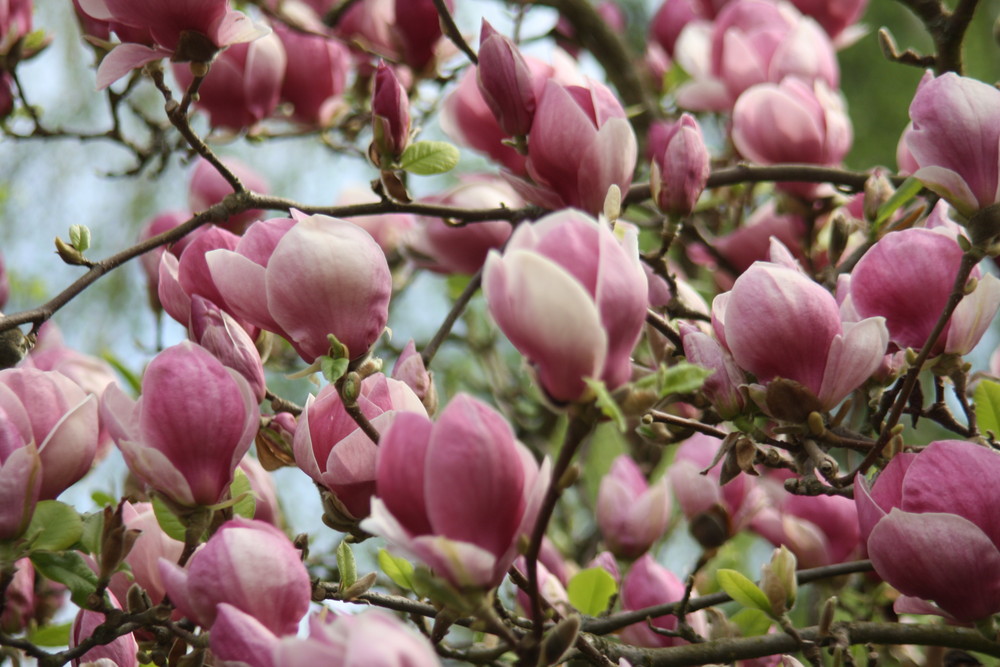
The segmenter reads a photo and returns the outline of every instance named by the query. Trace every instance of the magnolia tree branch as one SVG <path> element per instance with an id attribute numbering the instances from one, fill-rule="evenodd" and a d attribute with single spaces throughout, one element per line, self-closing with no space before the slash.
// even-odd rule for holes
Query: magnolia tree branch
<path id="1" fill-rule="evenodd" d="M 972 651 L 1000 658 L 1000 643 L 987 639 L 975 629 L 940 625 L 918 625 L 898 623 L 853 622 L 832 624 L 828 634 L 822 634 L 817 626 L 798 630 L 799 638 L 807 642 L 813 642 L 824 646 L 869 644 L 938 646 Z M 799 651 L 800 646 L 796 638 L 789 635 L 776 633 L 757 637 L 718 639 L 708 642 L 658 649 L 645 649 L 605 640 L 601 642 L 601 651 L 613 658 L 625 658 L 635 665 L 646 665 L 654 667 L 682 667 L 718 663 L 724 663 Z"/>
<path id="2" fill-rule="evenodd" d="M 949 12 L 940 0 L 897 0 L 920 18 L 934 42 L 936 53 L 933 59 L 935 72 L 939 75 L 951 71 L 963 74 L 962 46 L 965 34 L 972 20 L 979 0 L 960 0 L 954 11 Z"/>
<path id="3" fill-rule="evenodd" d="M 482 279 L 482 269 L 480 269 L 471 279 L 458 297 L 442 323 L 432 338 L 420 353 L 425 368 L 429 366 L 440 346 L 450 333 L 453 327 L 481 285 Z"/>
<path id="4" fill-rule="evenodd" d="M 686 614 L 731 601 L 731 597 L 722 592 L 694 598 L 668 603 L 631 611 L 623 612 L 606 617 L 589 619 L 582 624 L 582 631 L 597 635 L 607 634 L 647 619 L 672 614 L 677 614 L 683 605 Z M 871 561 L 863 560 L 808 569 L 798 571 L 796 577 L 799 584 L 805 584 L 824 579 L 855 573 L 872 571 Z"/>
<path id="5" fill-rule="evenodd" d="M 445 35 L 465 54 L 474 65 L 478 65 L 478 57 L 476 53 L 467 42 L 456 24 L 452 15 L 447 6 L 445 0 L 433 0 L 435 6 L 438 12 Z"/>

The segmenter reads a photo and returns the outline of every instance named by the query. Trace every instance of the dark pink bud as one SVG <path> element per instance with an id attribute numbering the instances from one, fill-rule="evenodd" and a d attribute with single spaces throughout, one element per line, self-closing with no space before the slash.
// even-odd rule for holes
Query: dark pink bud
<path id="1" fill-rule="evenodd" d="M 662 211 L 676 215 L 687 215 L 692 211 L 707 182 L 710 172 L 710 156 L 702 135 L 701 129 L 694 117 L 686 113 L 675 123 L 656 123 L 650 128 L 649 141 L 652 160 L 650 180 L 653 196 Z"/>
<path id="2" fill-rule="evenodd" d="M 376 74 L 372 102 L 372 114 L 374 145 L 380 156 L 392 160 L 398 159 L 408 145 L 410 128 L 409 101 L 406 91 L 393 70 L 380 61 Z"/>
<path id="3" fill-rule="evenodd" d="M 435 60 L 435 48 L 442 35 L 439 14 L 433 0 L 395 0 L 395 34 L 401 45 L 404 62 L 417 73 L 425 70 Z M 454 9 L 454 0 L 447 0 L 446 4 L 450 11 Z"/>
<path id="4" fill-rule="evenodd" d="M 526 135 L 530 130 L 536 105 L 532 76 L 527 64 L 512 40 L 496 32 L 484 18 L 481 31 L 477 79 L 480 92 L 505 134 L 509 136 Z"/>

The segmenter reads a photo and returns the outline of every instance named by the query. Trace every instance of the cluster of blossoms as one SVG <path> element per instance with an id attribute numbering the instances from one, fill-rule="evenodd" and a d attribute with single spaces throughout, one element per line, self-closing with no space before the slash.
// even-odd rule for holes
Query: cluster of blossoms
<path id="1" fill-rule="evenodd" d="M 560 49 L 545 63 L 483 19 L 475 62 L 453 78 L 443 65 L 469 45 L 448 33 L 454 3 L 429 0 L 269 0 L 243 13 L 226 1 L 80 0 L 74 4 L 84 33 L 102 54 L 95 83 L 129 92 L 148 73 L 167 98 L 169 119 L 188 137 L 196 133 L 185 114 L 205 114 L 215 136 L 264 135 L 268 123 L 358 138 L 376 176 L 369 192 L 346 194 L 330 209 L 267 196 L 270 179 L 196 141 L 186 203 L 145 223 L 140 243 L 161 242 L 142 257 L 150 307 L 180 323 L 187 337 L 159 350 L 129 387 L 102 361 L 66 347 L 51 322 L 0 341 L 0 646 L 46 622 L 54 596 L 43 580 L 66 584 L 79 609 L 67 639 L 74 664 L 133 666 L 190 656 L 217 665 L 439 665 L 439 656 L 484 659 L 447 644 L 449 625 L 471 618 L 503 646 L 525 664 L 556 664 L 570 650 L 646 660 L 637 647 L 666 650 L 751 633 L 747 619 L 656 609 L 718 588 L 762 614 L 769 627 L 793 628 L 798 568 L 824 568 L 867 557 L 876 576 L 852 584 L 873 595 L 879 579 L 890 585 L 896 613 L 939 615 L 956 624 L 984 623 L 1000 610 L 1000 524 L 990 511 L 990 480 L 1000 474 L 990 402 L 1000 383 L 972 376 L 965 358 L 986 335 L 1000 307 L 1000 281 L 978 262 L 999 247 L 1000 91 L 954 73 L 926 74 L 915 94 L 899 148 L 900 168 L 929 193 L 874 171 L 856 196 L 813 181 L 837 172 L 853 142 L 836 52 L 859 37 L 863 0 L 664 0 L 650 21 L 650 48 L 634 72 L 653 76 L 660 98 L 640 124 L 612 88 L 585 75 L 574 59 L 593 36 L 569 13 L 552 30 Z M 390 307 L 421 271 L 447 275 L 461 290 L 445 323 L 431 340 L 391 342 Z M 325 526 L 344 534 L 335 561 L 310 555 L 306 538 L 290 539 L 271 471 L 285 466 L 318 489 Z M 414 202 L 415 179 L 455 147 L 418 139 L 434 81 L 442 85 L 441 127 L 453 141 L 487 156 L 496 169 L 459 178 Z M 108 455 L 121 457 L 130 472 L 127 497 L 85 517 L 56 499 Z M 777 548 L 758 585 L 704 566 L 750 534 Z M 745 167 L 796 163 L 803 178 L 753 192 L 712 187 L 712 165 Z M 31 29 L 31 4 L 0 0 L 0 92 Z M 386 547 L 377 563 L 397 588 L 374 596 L 375 572 L 359 578 L 351 546 L 371 537 Z M 691 563 L 664 565 L 672 528 L 683 521 L 700 556 L 688 582 L 676 575 Z M 463 345 L 486 378 L 478 384 L 433 360 L 441 343 Z M 367 602 L 437 619 L 420 634 L 383 609 L 345 615 L 322 602 Z M 616 3 L 601 2 L 591 13 L 610 33 L 623 30 L 627 16 Z M 275 393 L 305 375 L 316 379 L 299 405 Z M 77 233 L 59 256 L 97 271 Z M 962 436 L 921 446 L 921 419 Z M 602 621 L 619 634 L 599 650 L 585 635 Z M 0 261 L 0 307 L 16 292 Z M 950 383 L 965 419 L 954 416 L 943 396 Z M 923 372 L 937 395 L 927 408 L 919 384 Z M 698 115 L 710 112 L 725 119 L 704 132 Z M 673 66 L 691 75 L 678 85 L 665 75 Z M 464 308 L 464 333 L 448 337 Z M 767 665 L 798 663 L 775 653 Z"/>

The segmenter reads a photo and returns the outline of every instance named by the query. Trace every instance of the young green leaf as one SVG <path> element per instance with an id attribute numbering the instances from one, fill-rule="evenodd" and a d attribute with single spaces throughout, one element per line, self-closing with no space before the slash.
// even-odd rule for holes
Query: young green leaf
<path id="1" fill-rule="evenodd" d="M 974 392 L 974 399 L 975 411 L 979 428 L 984 432 L 991 431 L 996 435 L 1000 437 L 1000 383 L 987 380 L 980 380 Z"/>
<path id="2" fill-rule="evenodd" d="M 236 501 L 232 508 L 235 515 L 250 519 L 254 517 L 256 506 L 256 497 L 252 490 L 249 478 L 243 470 L 237 469 L 235 472 L 234 479 L 230 487 L 230 493 L 232 498 Z"/>
<path id="3" fill-rule="evenodd" d="M 895 192 L 878 210 L 875 219 L 872 224 L 872 231 L 876 234 L 893 213 L 917 196 L 923 187 L 922 183 L 911 175 L 905 180 Z"/>
<path id="4" fill-rule="evenodd" d="M 97 574 L 93 572 L 78 552 L 72 551 L 62 551 L 56 552 L 38 551 L 31 554 L 30 558 L 38 572 L 50 580 L 63 584 L 70 590 L 72 601 L 79 606 L 85 606 L 88 596 L 96 591 L 98 580 Z"/>
<path id="5" fill-rule="evenodd" d="M 159 496 L 154 495 L 152 499 L 152 504 L 155 516 L 159 525 L 168 536 L 179 541 L 184 542 L 186 537 L 186 530 L 184 525 Z"/>
<path id="6" fill-rule="evenodd" d="M 771 605 L 766 595 L 754 582 L 736 570 L 726 569 L 720 569 L 717 573 L 717 579 L 721 588 L 734 600 L 748 608 L 758 609 L 770 615 Z"/>
<path id="7" fill-rule="evenodd" d="M 77 511 L 72 507 L 64 503 L 53 500 L 44 500 L 37 503 L 33 516 L 25 534 L 31 548 L 44 551 L 60 551 L 68 548 L 77 543 L 83 533 L 83 522 Z"/>
<path id="8" fill-rule="evenodd" d="M 340 574 L 340 590 L 344 590 L 354 585 L 357 580 L 357 569 L 354 555 L 346 539 L 342 539 L 336 550 L 336 556 L 339 574 Z"/>
<path id="9" fill-rule="evenodd" d="M 381 570 L 396 584 L 402 588 L 408 590 L 414 590 L 413 572 L 414 568 L 410 562 L 403 558 L 393 556 L 385 549 L 380 549 L 378 553 L 378 563 Z"/>
<path id="10" fill-rule="evenodd" d="M 37 646 L 42 647 L 64 647 L 69 644 L 72 622 L 68 622 L 63 624 L 53 625 L 47 625 L 35 628 L 27 637 L 28 641 Z"/>
<path id="11" fill-rule="evenodd" d="M 701 388 L 705 381 L 715 371 L 687 362 L 681 362 L 673 366 L 667 367 L 661 367 L 659 374 L 661 382 L 659 394 L 660 398 L 673 394 L 684 394 L 693 392 Z"/>
<path id="12" fill-rule="evenodd" d="M 409 145 L 400 158 L 400 167 L 407 172 L 419 175 L 430 175 L 448 172 L 456 166 L 459 160 L 460 154 L 457 148 L 449 143 L 436 141 L 419 141 Z"/>
<path id="13" fill-rule="evenodd" d="M 601 567 L 595 567 L 580 571 L 570 579 L 567 588 L 570 603 L 583 614 L 595 616 L 606 610 L 612 597 L 616 593 L 617 587 L 614 579 L 611 574 Z"/>

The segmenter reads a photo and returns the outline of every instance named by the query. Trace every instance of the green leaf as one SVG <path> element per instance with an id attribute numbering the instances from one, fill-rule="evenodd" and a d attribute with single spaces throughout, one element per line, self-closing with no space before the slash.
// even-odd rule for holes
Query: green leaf
<path id="1" fill-rule="evenodd" d="M 761 636 L 767 634 L 772 624 L 771 618 L 765 613 L 757 609 L 749 608 L 744 608 L 730 616 L 730 621 L 736 624 L 744 637 Z"/>
<path id="2" fill-rule="evenodd" d="M 91 232 L 87 226 L 79 224 L 72 224 L 69 229 L 70 241 L 75 248 L 81 252 L 84 252 L 90 248 L 91 242 Z"/>
<path id="3" fill-rule="evenodd" d="M 72 626 L 72 621 L 67 623 L 56 625 L 48 625 L 36 628 L 27 637 L 28 641 L 37 646 L 44 647 L 59 647 L 68 646 L 70 638 L 70 634 Z"/>
<path id="4" fill-rule="evenodd" d="M 256 497 L 252 490 L 249 478 L 243 470 L 237 468 L 235 472 L 234 479 L 230 487 L 230 496 L 236 501 L 233 507 L 234 514 L 248 519 L 254 518 L 256 506 Z"/>
<path id="5" fill-rule="evenodd" d="M 585 382 L 588 386 L 596 395 L 595 403 L 601 410 L 604 415 L 612 420 L 620 432 L 624 433 L 627 428 L 627 424 L 624 414 L 602 381 L 592 378 L 584 378 Z"/>
<path id="6" fill-rule="evenodd" d="M 324 356 L 320 358 L 320 366 L 323 376 L 331 383 L 335 382 L 347 372 L 349 364 L 349 359 L 345 358 L 333 358 L 329 356 Z"/>
<path id="7" fill-rule="evenodd" d="M 31 554 L 30 558 L 39 573 L 51 580 L 65 585 L 70 591 L 72 601 L 79 606 L 85 606 L 87 598 L 90 594 L 96 591 L 98 580 L 97 574 L 93 572 L 79 553 L 74 551 L 66 551 L 54 552 L 38 551 Z"/>
<path id="8" fill-rule="evenodd" d="M 419 175 L 430 175 L 448 172 L 456 166 L 459 160 L 460 154 L 456 147 L 446 142 L 434 141 L 419 141 L 409 145 L 400 158 L 400 167 L 407 172 Z"/>
<path id="9" fill-rule="evenodd" d="M 342 591 L 355 584 L 358 578 L 355 558 L 352 550 L 346 539 L 342 539 L 336 550 L 336 556 L 340 580 L 340 590 Z"/>
<path id="10" fill-rule="evenodd" d="M 905 180 L 895 192 L 878 210 L 875 219 L 872 224 L 872 231 L 876 235 L 883 225 L 893 213 L 913 199 L 920 192 L 923 187 L 922 183 L 912 176 L 905 179 Z"/>
<path id="11" fill-rule="evenodd" d="M 717 573 L 717 579 L 721 587 L 732 599 L 746 607 L 760 610 L 770 615 L 771 605 L 763 591 L 751 580 L 736 570 L 726 569 L 720 569 Z"/>
<path id="12" fill-rule="evenodd" d="M 159 525 L 168 536 L 178 541 L 185 542 L 186 536 L 186 529 L 184 525 L 177 516 L 173 513 L 162 499 L 157 495 L 153 495 L 152 504 L 155 516 Z"/>
<path id="13" fill-rule="evenodd" d="M 98 490 L 91 493 L 91 499 L 95 505 L 99 507 L 110 506 L 116 506 L 118 501 L 113 496 L 106 492 Z"/>
<path id="14" fill-rule="evenodd" d="M 714 371 L 688 362 L 682 362 L 670 367 L 662 367 L 658 374 L 661 380 L 659 397 L 663 398 L 672 394 L 685 394 L 693 392 L 701 388 L 708 377 L 712 375 Z"/>
<path id="15" fill-rule="evenodd" d="M 981 380 L 976 387 L 974 394 L 975 413 L 980 431 L 992 431 L 996 436 L 1000 436 L 1000 383 L 987 380 Z"/>
<path id="16" fill-rule="evenodd" d="M 64 503 L 53 500 L 44 500 L 37 503 L 33 516 L 25 534 L 31 549 L 45 551 L 60 551 L 68 548 L 77 543 L 83 532 L 83 522 L 78 512 L 72 507 Z"/>
<path id="17" fill-rule="evenodd" d="M 572 577 L 567 586 L 567 592 L 571 604 L 584 615 L 596 616 L 606 610 L 612 597 L 618 590 L 613 576 L 600 566 L 580 571 Z"/>
<path id="18" fill-rule="evenodd" d="M 80 540 L 86 552 L 92 554 L 97 554 L 100 550 L 101 540 L 103 532 L 104 520 L 104 516 L 102 511 L 97 511 L 83 516 L 83 530 Z"/>
<path id="19" fill-rule="evenodd" d="M 402 588 L 409 590 L 415 590 L 415 585 L 413 579 L 414 566 L 410 562 L 405 559 L 391 555 L 386 549 L 380 549 L 378 553 L 378 563 L 381 570 L 396 584 Z"/>

